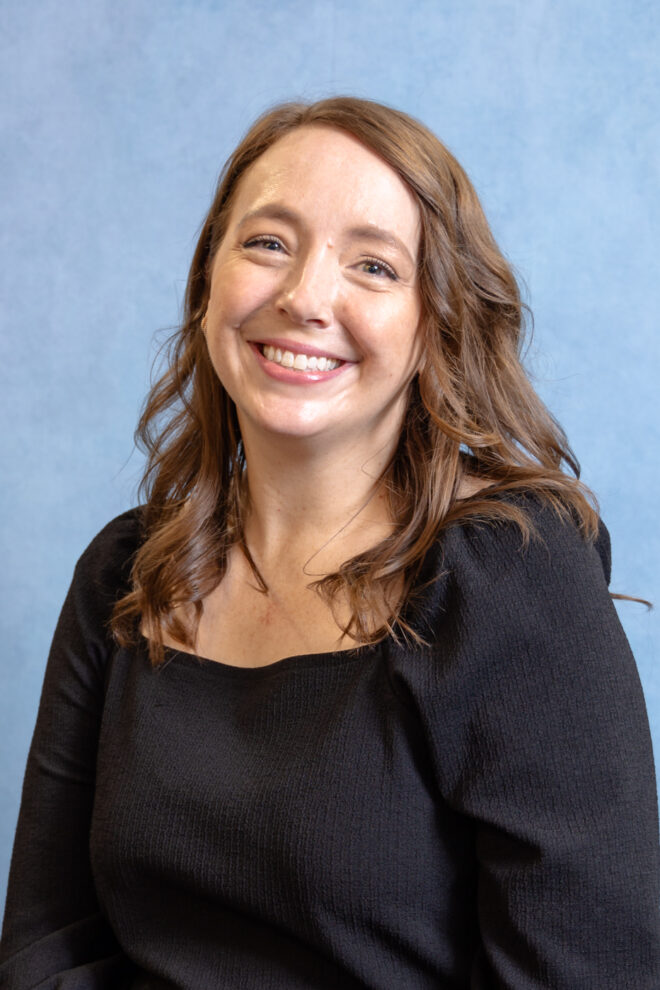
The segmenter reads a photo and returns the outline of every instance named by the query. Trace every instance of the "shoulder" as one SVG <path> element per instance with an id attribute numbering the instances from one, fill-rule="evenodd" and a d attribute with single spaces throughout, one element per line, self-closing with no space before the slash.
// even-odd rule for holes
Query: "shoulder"
<path id="1" fill-rule="evenodd" d="M 143 511 L 139 506 L 116 517 L 100 530 L 85 549 L 76 563 L 70 593 L 79 608 L 89 613 L 107 616 L 118 599 L 129 590 L 131 565 L 135 554 L 143 539 L 142 519 Z"/>
<path id="2" fill-rule="evenodd" d="M 589 974 L 579 985 L 611 986 L 623 958 L 642 978 L 657 967 L 658 872 L 655 774 L 647 716 L 635 664 L 608 592 L 609 542 L 603 525 L 595 542 L 585 539 L 576 524 L 533 496 L 522 500 L 534 532 L 527 542 L 514 522 L 455 524 L 438 539 L 435 580 L 426 617 L 430 649 L 401 657 L 397 685 L 404 684 L 420 716 L 439 790 L 449 805 L 474 823 L 480 872 L 479 893 L 483 941 L 496 949 L 488 954 L 505 982 L 510 963 L 497 948 L 514 944 L 521 932 L 535 958 L 553 959 L 543 971 L 562 973 L 571 986 L 568 958 L 579 958 Z M 580 922 L 569 931 L 563 923 L 567 903 Z"/>
<path id="3" fill-rule="evenodd" d="M 459 523 L 449 528 L 441 541 L 442 555 L 447 565 L 471 580 L 509 577 L 514 581 L 526 583 L 532 577 L 543 577 L 551 586 L 566 581 L 572 573 L 589 574 L 597 585 L 606 588 L 610 577 L 611 557 L 609 533 L 601 520 L 595 540 L 585 537 L 568 511 L 562 512 L 535 494 L 521 494 L 499 500 L 522 511 L 529 527 L 529 533 L 524 533 L 516 522 L 508 518 L 496 519 L 487 522 L 479 520 Z"/>
<path id="4" fill-rule="evenodd" d="M 115 603 L 129 591 L 132 560 L 142 538 L 141 509 L 133 509 L 113 519 L 92 540 L 77 561 L 69 589 L 61 609 L 51 646 L 42 695 L 49 712 L 59 712 L 59 700 L 65 695 L 70 699 L 76 699 L 80 707 L 96 712 L 102 701 L 107 665 L 116 645 L 109 626 Z"/>
<path id="5" fill-rule="evenodd" d="M 558 737 L 565 741 L 567 753 L 597 735 L 591 746 L 607 764 L 608 752 L 620 745 L 622 732 L 630 740 L 630 760 L 647 760 L 648 732 L 644 702 L 635 663 L 608 591 L 609 542 L 603 525 L 596 542 L 586 539 L 572 521 L 535 497 L 523 496 L 533 533 L 526 542 L 519 526 L 510 521 L 462 523 L 449 528 L 438 542 L 435 577 L 429 584 L 419 627 L 428 647 L 400 663 L 435 725 L 452 725 L 454 759 L 447 760 L 447 779 L 456 783 L 471 761 L 470 748 L 474 743 L 478 754 L 528 750 L 525 759 L 534 755 L 541 776 Z"/>
<path id="6" fill-rule="evenodd" d="M 529 534 L 525 535 L 517 523 L 508 518 L 464 520 L 451 525 L 440 536 L 426 564 L 424 577 L 428 584 L 424 610 L 427 619 L 436 625 L 439 614 L 451 612 L 481 625 L 512 626 L 526 620 L 536 623 L 544 615 L 550 621 L 582 612 L 585 616 L 604 613 L 614 615 L 608 589 L 611 559 L 609 533 L 601 521 L 595 541 L 585 537 L 568 513 L 561 513 L 537 495 L 525 493 L 498 498 L 522 510 L 529 525 Z"/>
<path id="7" fill-rule="evenodd" d="M 131 560 L 142 540 L 143 529 L 142 525 L 143 511 L 142 507 L 134 507 L 111 520 L 96 534 L 80 556 L 77 566 L 87 570 L 102 570 L 106 568 L 124 570 Z"/>

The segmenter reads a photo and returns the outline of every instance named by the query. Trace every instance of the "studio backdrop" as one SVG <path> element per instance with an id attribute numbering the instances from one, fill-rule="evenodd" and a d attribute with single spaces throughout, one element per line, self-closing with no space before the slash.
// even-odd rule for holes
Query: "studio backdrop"
<path id="1" fill-rule="evenodd" d="M 109 3 L 104 0 L 29 0 L 2 4 L 1 85 L 2 342 L 2 644 L 0 706 L 0 907 L 3 900 L 21 782 L 52 631 L 78 555 L 105 522 L 134 503 L 141 462 L 131 440 L 156 348 L 177 321 L 196 234 L 224 158 L 259 111 L 280 100 L 350 93 L 386 102 L 424 120 L 455 153 L 476 185 L 498 241 L 520 277 L 536 323 L 526 361 L 539 391 L 566 430 L 612 535 L 614 590 L 659 602 L 658 445 L 659 316 L 660 5 L 639 0 L 553 0 L 420 0 L 407 4 L 377 0 L 174 0 Z M 660 682 L 658 614 L 625 602 L 618 610 L 638 661 L 656 749 L 660 754 Z"/>

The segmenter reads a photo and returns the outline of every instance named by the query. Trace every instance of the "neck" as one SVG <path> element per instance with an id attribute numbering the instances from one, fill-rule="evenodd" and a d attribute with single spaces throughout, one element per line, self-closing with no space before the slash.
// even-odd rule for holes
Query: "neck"
<path id="1" fill-rule="evenodd" d="M 278 437 L 274 439 L 243 430 L 249 492 L 249 505 L 245 527 L 246 542 L 258 566 L 268 570 L 274 567 L 287 567 L 304 572 L 309 580 L 335 570 L 346 560 L 380 541 L 391 532 L 392 527 L 386 495 L 378 481 L 392 454 L 392 444 L 379 450 L 329 444 L 324 441 Z"/>

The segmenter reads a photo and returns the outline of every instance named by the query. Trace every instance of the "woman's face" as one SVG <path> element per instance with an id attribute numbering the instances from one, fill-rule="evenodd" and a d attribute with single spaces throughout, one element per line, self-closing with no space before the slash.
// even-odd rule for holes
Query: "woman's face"
<path id="1" fill-rule="evenodd" d="M 236 406 L 244 440 L 253 432 L 362 446 L 373 452 L 394 443 L 400 431 L 410 382 L 418 364 L 420 347 L 418 330 L 421 308 L 417 280 L 420 220 L 417 204 L 408 187 L 388 165 L 345 131 L 316 125 L 299 128 L 280 139 L 250 167 L 238 184 L 224 237 L 212 263 L 210 296 L 205 323 L 209 353 L 216 372 Z"/>

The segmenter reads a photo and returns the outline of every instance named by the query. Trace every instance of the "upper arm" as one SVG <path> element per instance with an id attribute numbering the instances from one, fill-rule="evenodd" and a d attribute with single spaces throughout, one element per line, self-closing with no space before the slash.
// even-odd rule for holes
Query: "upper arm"
<path id="1" fill-rule="evenodd" d="M 634 661 L 610 600 L 599 556 L 572 528 L 546 516 L 541 518 L 540 536 L 524 551 L 517 536 L 498 538 L 496 529 L 468 543 L 456 607 L 462 614 L 454 635 L 456 666 L 442 683 L 461 715 L 450 748 L 436 755 L 443 792 L 453 805 L 475 822 L 481 950 L 476 966 L 483 985 L 560 990 L 633 986 L 638 990 L 651 990 L 660 984 L 660 946 L 657 807 L 653 761 L 645 707 Z"/>
<path id="2" fill-rule="evenodd" d="M 106 594 L 96 564 L 105 547 L 93 546 L 80 561 L 59 618 L 48 660 L 36 724 L 28 758 L 11 866 L 0 954 L 0 986 L 10 986 L 16 990 L 36 986 L 50 977 L 65 980 L 65 973 L 83 965 L 100 988 L 102 975 L 116 971 L 119 950 L 98 906 L 89 859 L 89 832 L 94 799 L 96 754 L 104 696 L 104 676 L 108 650 Z"/>

